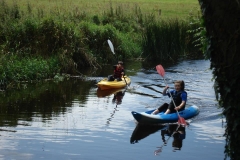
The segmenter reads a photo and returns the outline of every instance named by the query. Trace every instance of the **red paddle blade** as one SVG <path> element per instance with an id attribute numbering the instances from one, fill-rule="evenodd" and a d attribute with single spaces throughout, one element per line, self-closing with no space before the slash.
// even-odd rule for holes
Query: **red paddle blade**
<path id="1" fill-rule="evenodd" d="M 161 66 L 163 65 L 157 65 L 156 68 L 157 71 L 163 78 L 165 74 L 165 71 L 163 67 Z"/>
<path id="2" fill-rule="evenodd" d="M 179 116 L 178 123 L 182 125 L 187 126 L 187 124 L 184 118 Z"/>

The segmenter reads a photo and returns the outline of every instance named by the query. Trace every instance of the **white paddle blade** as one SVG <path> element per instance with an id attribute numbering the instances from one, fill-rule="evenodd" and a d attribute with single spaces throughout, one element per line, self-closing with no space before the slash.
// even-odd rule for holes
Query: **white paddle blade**
<path id="1" fill-rule="evenodd" d="M 115 54 L 114 49 L 112 42 L 108 39 L 107 41 L 111 50 L 113 53 L 114 54 Z"/>

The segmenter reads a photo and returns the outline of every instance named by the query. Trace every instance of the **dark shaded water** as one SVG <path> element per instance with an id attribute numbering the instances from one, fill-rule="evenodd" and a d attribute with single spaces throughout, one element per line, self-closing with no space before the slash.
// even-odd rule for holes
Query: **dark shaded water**
<path id="1" fill-rule="evenodd" d="M 209 69 L 210 63 L 204 60 L 190 60 L 165 68 L 166 73 L 165 77 L 170 87 L 174 87 L 172 81 L 180 79 L 185 80 L 188 97 L 188 105 L 194 104 L 200 107 L 200 114 L 189 121 L 190 125 L 185 131 L 186 134 L 180 150 L 175 150 L 172 146 L 174 137 L 170 137 L 166 146 L 163 146 L 163 142 L 160 129 L 164 130 L 168 126 L 137 126 L 131 114 L 131 111 L 143 111 L 157 107 L 164 102 L 170 101 L 167 97 L 163 97 L 160 93 L 164 86 L 164 82 L 162 78 L 156 71 L 154 66 L 149 69 L 142 69 L 141 65 L 138 61 L 127 66 L 127 73 L 130 77 L 132 81 L 130 86 L 114 99 L 114 95 L 110 92 L 101 92 L 97 90 L 96 83 L 104 77 L 111 73 L 111 70 L 104 70 L 98 73 L 94 73 L 89 77 L 83 79 L 75 78 L 62 82 L 50 82 L 40 83 L 36 85 L 27 85 L 26 90 L 4 92 L 0 94 L 0 130 L 0 159 L 64 159 L 68 160 L 75 159 L 92 160 L 97 159 L 106 160 L 110 159 L 121 160 L 125 159 L 130 160 L 155 160 L 153 159 L 184 160 L 189 159 L 200 160 L 204 159 L 215 160 L 224 159 L 224 150 L 225 140 L 223 136 L 224 132 L 224 121 L 220 115 L 221 111 L 217 106 L 213 89 L 212 75 Z M 164 139 L 168 139 L 167 135 Z"/>

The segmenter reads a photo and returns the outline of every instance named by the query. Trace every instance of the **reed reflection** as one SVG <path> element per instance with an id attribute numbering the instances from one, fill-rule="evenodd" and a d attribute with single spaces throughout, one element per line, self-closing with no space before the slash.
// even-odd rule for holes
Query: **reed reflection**
<path id="1" fill-rule="evenodd" d="M 68 108 L 72 107 L 72 101 L 79 101 L 77 102 L 83 104 L 87 101 L 90 88 L 93 85 L 92 82 L 76 80 L 73 79 L 62 82 L 58 82 L 50 81 L 43 83 L 29 84 L 27 88 L 22 90 L 10 90 L 0 95 L 0 104 L 1 108 L 0 113 L 1 114 L 0 121 L 0 126 L 16 126 L 21 125 L 26 122 L 28 126 L 32 124 L 30 123 L 36 116 L 41 119 L 44 124 L 48 120 L 49 120 L 58 115 L 65 114 Z"/>

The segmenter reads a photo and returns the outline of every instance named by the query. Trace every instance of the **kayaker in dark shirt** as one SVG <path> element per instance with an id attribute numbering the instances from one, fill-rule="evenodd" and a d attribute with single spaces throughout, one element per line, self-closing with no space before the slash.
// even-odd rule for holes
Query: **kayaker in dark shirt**
<path id="1" fill-rule="evenodd" d="M 172 100 L 169 104 L 165 103 L 162 105 L 157 109 L 153 112 L 152 113 L 152 114 L 156 114 L 160 112 L 165 111 L 165 114 L 172 113 L 176 112 L 176 110 L 179 111 L 184 110 L 185 108 L 186 103 L 187 99 L 187 92 L 184 90 L 185 86 L 184 81 L 180 80 L 181 81 L 175 81 L 174 84 L 175 89 L 170 91 L 170 92 L 167 91 L 169 87 L 170 86 L 166 86 L 163 91 L 163 95 L 165 96 L 168 95 L 171 99 L 171 94 L 174 101 L 174 103 Z M 176 105 L 176 107 L 174 106 Z M 175 102 L 175 105 L 174 104 Z"/>
<path id="2" fill-rule="evenodd" d="M 124 76 L 124 71 L 123 62 L 122 61 L 118 61 L 118 64 L 116 65 L 114 65 L 114 71 L 113 75 L 108 76 L 108 81 L 114 81 L 116 78 L 117 81 L 121 81 L 122 79 L 123 74 Z"/>

